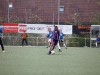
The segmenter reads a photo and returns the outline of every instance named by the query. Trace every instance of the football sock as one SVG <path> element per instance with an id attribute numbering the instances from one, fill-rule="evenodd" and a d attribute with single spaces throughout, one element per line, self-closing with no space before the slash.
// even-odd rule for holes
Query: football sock
<path id="1" fill-rule="evenodd" d="M 61 49 L 59 43 L 60 42 L 57 43 L 58 49 Z"/>
<path id="2" fill-rule="evenodd" d="M 66 44 L 64 42 L 63 46 L 66 48 Z"/>
<path id="3" fill-rule="evenodd" d="M 96 48 L 97 46 L 97 41 L 96 43 Z"/>

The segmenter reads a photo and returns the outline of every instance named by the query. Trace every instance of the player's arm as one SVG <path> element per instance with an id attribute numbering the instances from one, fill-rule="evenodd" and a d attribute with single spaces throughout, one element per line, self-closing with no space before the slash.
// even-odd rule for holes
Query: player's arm
<path id="1" fill-rule="evenodd" d="M 27 33 L 26 32 L 26 37 L 28 37 Z"/>
<path id="2" fill-rule="evenodd" d="M 49 36 L 51 39 L 53 36 L 53 31 L 52 31 Z"/>
<path id="3" fill-rule="evenodd" d="M 3 33 L 1 34 L 2 36 L 3 39 Z"/>
<path id="4" fill-rule="evenodd" d="M 49 38 L 49 34 L 47 34 L 46 37 Z"/>
<path id="5" fill-rule="evenodd" d="M 63 34 L 63 38 L 65 36 L 64 32 Z"/>
<path id="6" fill-rule="evenodd" d="M 21 34 L 22 39 L 23 38 L 23 34 Z"/>
<path id="7" fill-rule="evenodd" d="M 3 32 L 1 30 L 1 35 L 2 37 L 0 38 L 3 38 Z"/>

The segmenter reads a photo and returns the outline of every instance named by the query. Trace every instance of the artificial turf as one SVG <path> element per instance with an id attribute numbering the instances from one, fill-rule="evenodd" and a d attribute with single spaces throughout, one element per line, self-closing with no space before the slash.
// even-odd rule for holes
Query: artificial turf
<path id="1" fill-rule="evenodd" d="M 90 48 L 74 47 L 68 47 L 68 49 L 62 48 L 62 52 L 58 52 L 58 50 L 56 47 L 55 51 L 55 55 L 47 55 L 48 49 L 45 47 L 38 46 L 36 47 L 24 47 L 14 46 L 16 47 L 10 46 L 6 46 L 5 49 L 6 52 L 4 54 L 1 50 L 0 53 L 0 75 L 100 75 L 100 48 Z"/>

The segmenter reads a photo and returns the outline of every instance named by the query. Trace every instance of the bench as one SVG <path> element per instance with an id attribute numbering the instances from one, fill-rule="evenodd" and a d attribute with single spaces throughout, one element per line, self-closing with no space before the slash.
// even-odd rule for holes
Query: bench
<path id="1" fill-rule="evenodd" d="M 92 41 L 95 41 L 95 42 L 90 43 L 93 44 L 96 46 L 96 42 L 96 38 L 91 38 Z"/>

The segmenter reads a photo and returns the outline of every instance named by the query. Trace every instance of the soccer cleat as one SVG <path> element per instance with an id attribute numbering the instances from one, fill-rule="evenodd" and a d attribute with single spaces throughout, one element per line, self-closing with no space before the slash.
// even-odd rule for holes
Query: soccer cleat
<path id="1" fill-rule="evenodd" d="M 6 51 L 1 51 L 4 52 Z"/>
<path id="2" fill-rule="evenodd" d="M 62 52 L 61 48 L 60 50 L 59 48 L 59 52 Z"/>
<path id="3" fill-rule="evenodd" d="M 51 51 L 50 51 L 46 54 L 50 55 L 51 53 Z"/>
<path id="4" fill-rule="evenodd" d="M 45 47 L 48 48 L 48 47 L 49 46 Z"/>

